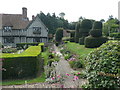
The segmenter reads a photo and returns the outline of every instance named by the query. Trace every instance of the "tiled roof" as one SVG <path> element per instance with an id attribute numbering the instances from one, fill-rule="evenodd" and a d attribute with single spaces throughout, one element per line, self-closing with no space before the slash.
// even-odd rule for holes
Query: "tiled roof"
<path id="1" fill-rule="evenodd" d="M 0 24 L 3 24 L 1 25 L 0 26 L 4 27 L 2 26 L 12 26 L 12 29 L 25 29 L 29 23 L 30 22 L 28 18 L 25 19 L 25 17 L 24 19 L 22 14 L 0 14 Z"/>

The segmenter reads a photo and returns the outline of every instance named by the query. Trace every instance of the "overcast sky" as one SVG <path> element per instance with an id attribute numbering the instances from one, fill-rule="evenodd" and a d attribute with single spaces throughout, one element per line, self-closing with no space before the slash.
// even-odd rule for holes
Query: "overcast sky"
<path id="1" fill-rule="evenodd" d="M 65 17 L 69 22 L 74 21 L 78 21 L 79 17 L 82 16 L 88 19 L 93 19 L 98 20 L 103 19 L 107 20 L 109 16 L 109 15 L 113 15 L 114 17 L 118 18 L 118 1 L 120 1 L 120 0 L 0 0 L 0 13 L 15 14 L 21 14 L 22 12 L 22 7 L 26 7 L 28 10 L 28 16 L 31 20 L 32 15 L 35 15 L 41 11 L 46 14 L 47 12 L 51 13 L 51 14 L 55 12 L 57 16 L 58 16 L 60 12 L 64 12 L 66 14 Z"/>

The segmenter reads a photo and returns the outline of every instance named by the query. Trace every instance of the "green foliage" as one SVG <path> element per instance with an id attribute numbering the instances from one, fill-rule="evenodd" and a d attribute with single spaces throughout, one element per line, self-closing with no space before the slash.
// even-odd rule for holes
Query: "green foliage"
<path id="1" fill-rule="evenodd" d="M 92 24 L 91 20 L 87 19 L 84 19 L 81 24 L 82 31 L 84 29 L 88 29 L 88 30 L 92 28 Z"/>
<path id="2" fill-rule="evenodd" d="M 77 60 L 79 61 L 69 61 L 70 67 L 75 69 L 78 68 L 83 68 L 84 66 L 84 64 L 82 60 Z"/>
<path id="3" fill-rule="evenodd" d="M 46 16 L 43 12 L 40 12 L 39 16 L 41 20 L 46 26 L 49 30 L 49 34 L 55 34 L 56 30 L 56 29 L 62 27 L 60 28 L 65 28 L 65 29 L 69 27 L 69 25 L 68 20 L 66 20 L 63 18 L 57 17 L 54 12 L 52 15 L 49 13 L 48 12 Z"/>
<path id="4" fill-rule="evenodd" d="M 56 32 L 55 39 L 57 42 L 61 42 L 63 35 L 63 28 L 58 28 Z"/>
<path id="5" fill-rule="evenodd" d="M 110 37 L 119 38 L 120 38 L 120 33 L 110 33 Z"/>
<path id="6" fill-rule="evenodd" d="M 3 80 L 6 79 L 15 79 L 24 78 L 35 77 L 39 75 L 43 72 L 43 68 L 44 62 L 43 64 L 43 59 L 41 59 L 41 54 L 40 56 L 41 51 L 41 47 L 39 46 L 31 46 L 22 53 L 20 54 L 4 54 L 0 57 L 3 58 L 3 68 L 7 69 L 5 70 L 7 71 L 3 71 L 2 74 L 3 74 L 2 78 Z"/>
<path id="7" fill-rule="evenodd" d="M 17 43 L 16 45 L 17 49 L 26 49 L 30 46 L 36 46 L 40 43 Z"/>
<path id="8" fill-rule="evenodd" d="M 2 51 L 2 53 L 13 53 L 17 52 L 17 49 L 15 48 L 3 48 Z"/>
<path id="9" fill-rule="evenodd" d="M 85 38 L 85 42 L 84 43 L 86 48 L 95 48 L 100 46 L 107 41 L 107 38 L 105 37 L 95 37 L 89 36 Z"/>
<path id="10" fill-rule="evenodd" d="M 76 25 L 75 38 L 75 42 L 78 43 L 79 42 L 80 32 L 79 34 L 80 28 L 80 23 L 77 23 Z"/>
<path id="11" fill-rule="evenodd" d="M 80 45 L 84 45 L 84 41 L 85 37 L 81 37 L 80 39 L 79 37 L 79 43 Z"/>
<path id="12" fill-rule="evenodd" d="M 92 30 L 89 32 L 92 37 L 101 37 L 102 35 L 102 30 L 100 30 L 96 29 L 97 30 L 93 29 L 95 30 Z"/>
<path id="13" fill-rule="evenodd" d="M 94 51 L 89 54 L 86 58 L 86 59 L 88 63 L 86 68 L 88 73 L 87 77 L 89 82 L 89 88 L 110 88 L 114 89 L 116 88 L 120 88 L 120 41 L 108 41 L 108 42 L 102 45 L 102 46 L 98 48 Z"/>
<path id="14" fill-rule="evenodd" d="M 102 22 L 99 21 L 95 21 L 93 25 L 93 29 L 98 29 L 102 30 Z"/>
<path id="15" fill-rule="evenodd" d="M 116 19 L 113 18 L 111 19 L 109 19 L 106 23 L 105 21 L 103 29 L 103 33 L 105 36 L 109 36 L 109 33 L 115 33 L 116 31 L 117 30 L 118 30 L 119 26 L 119 21 L 115 18 Z M 118 32 L 118 31 L 117 31 L 117 32 Z"/>

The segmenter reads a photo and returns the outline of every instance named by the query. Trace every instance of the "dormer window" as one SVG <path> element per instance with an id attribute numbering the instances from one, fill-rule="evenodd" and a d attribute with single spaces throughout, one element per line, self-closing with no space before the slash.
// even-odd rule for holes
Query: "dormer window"
<path id="1" fill-rule="evenodd" d="M 33 34 L 41 34 L 41 27 L 33 27 Z"/>
<path id="2" fill-rule="evenodd" d="M 12 27 L 8 26 L 4 26 L 4 31 L 6 32 L 10 32 L 12 29 Z"/>

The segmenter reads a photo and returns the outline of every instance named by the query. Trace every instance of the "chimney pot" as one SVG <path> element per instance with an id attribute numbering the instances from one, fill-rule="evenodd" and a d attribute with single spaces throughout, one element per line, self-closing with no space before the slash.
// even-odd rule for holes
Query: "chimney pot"
<path id="1" fill-rule="evenodd" d="M 27 9 L 28 8 L 24 7 L 23 6 L 22 11 L 23 18 L 27 19 Z"/>

